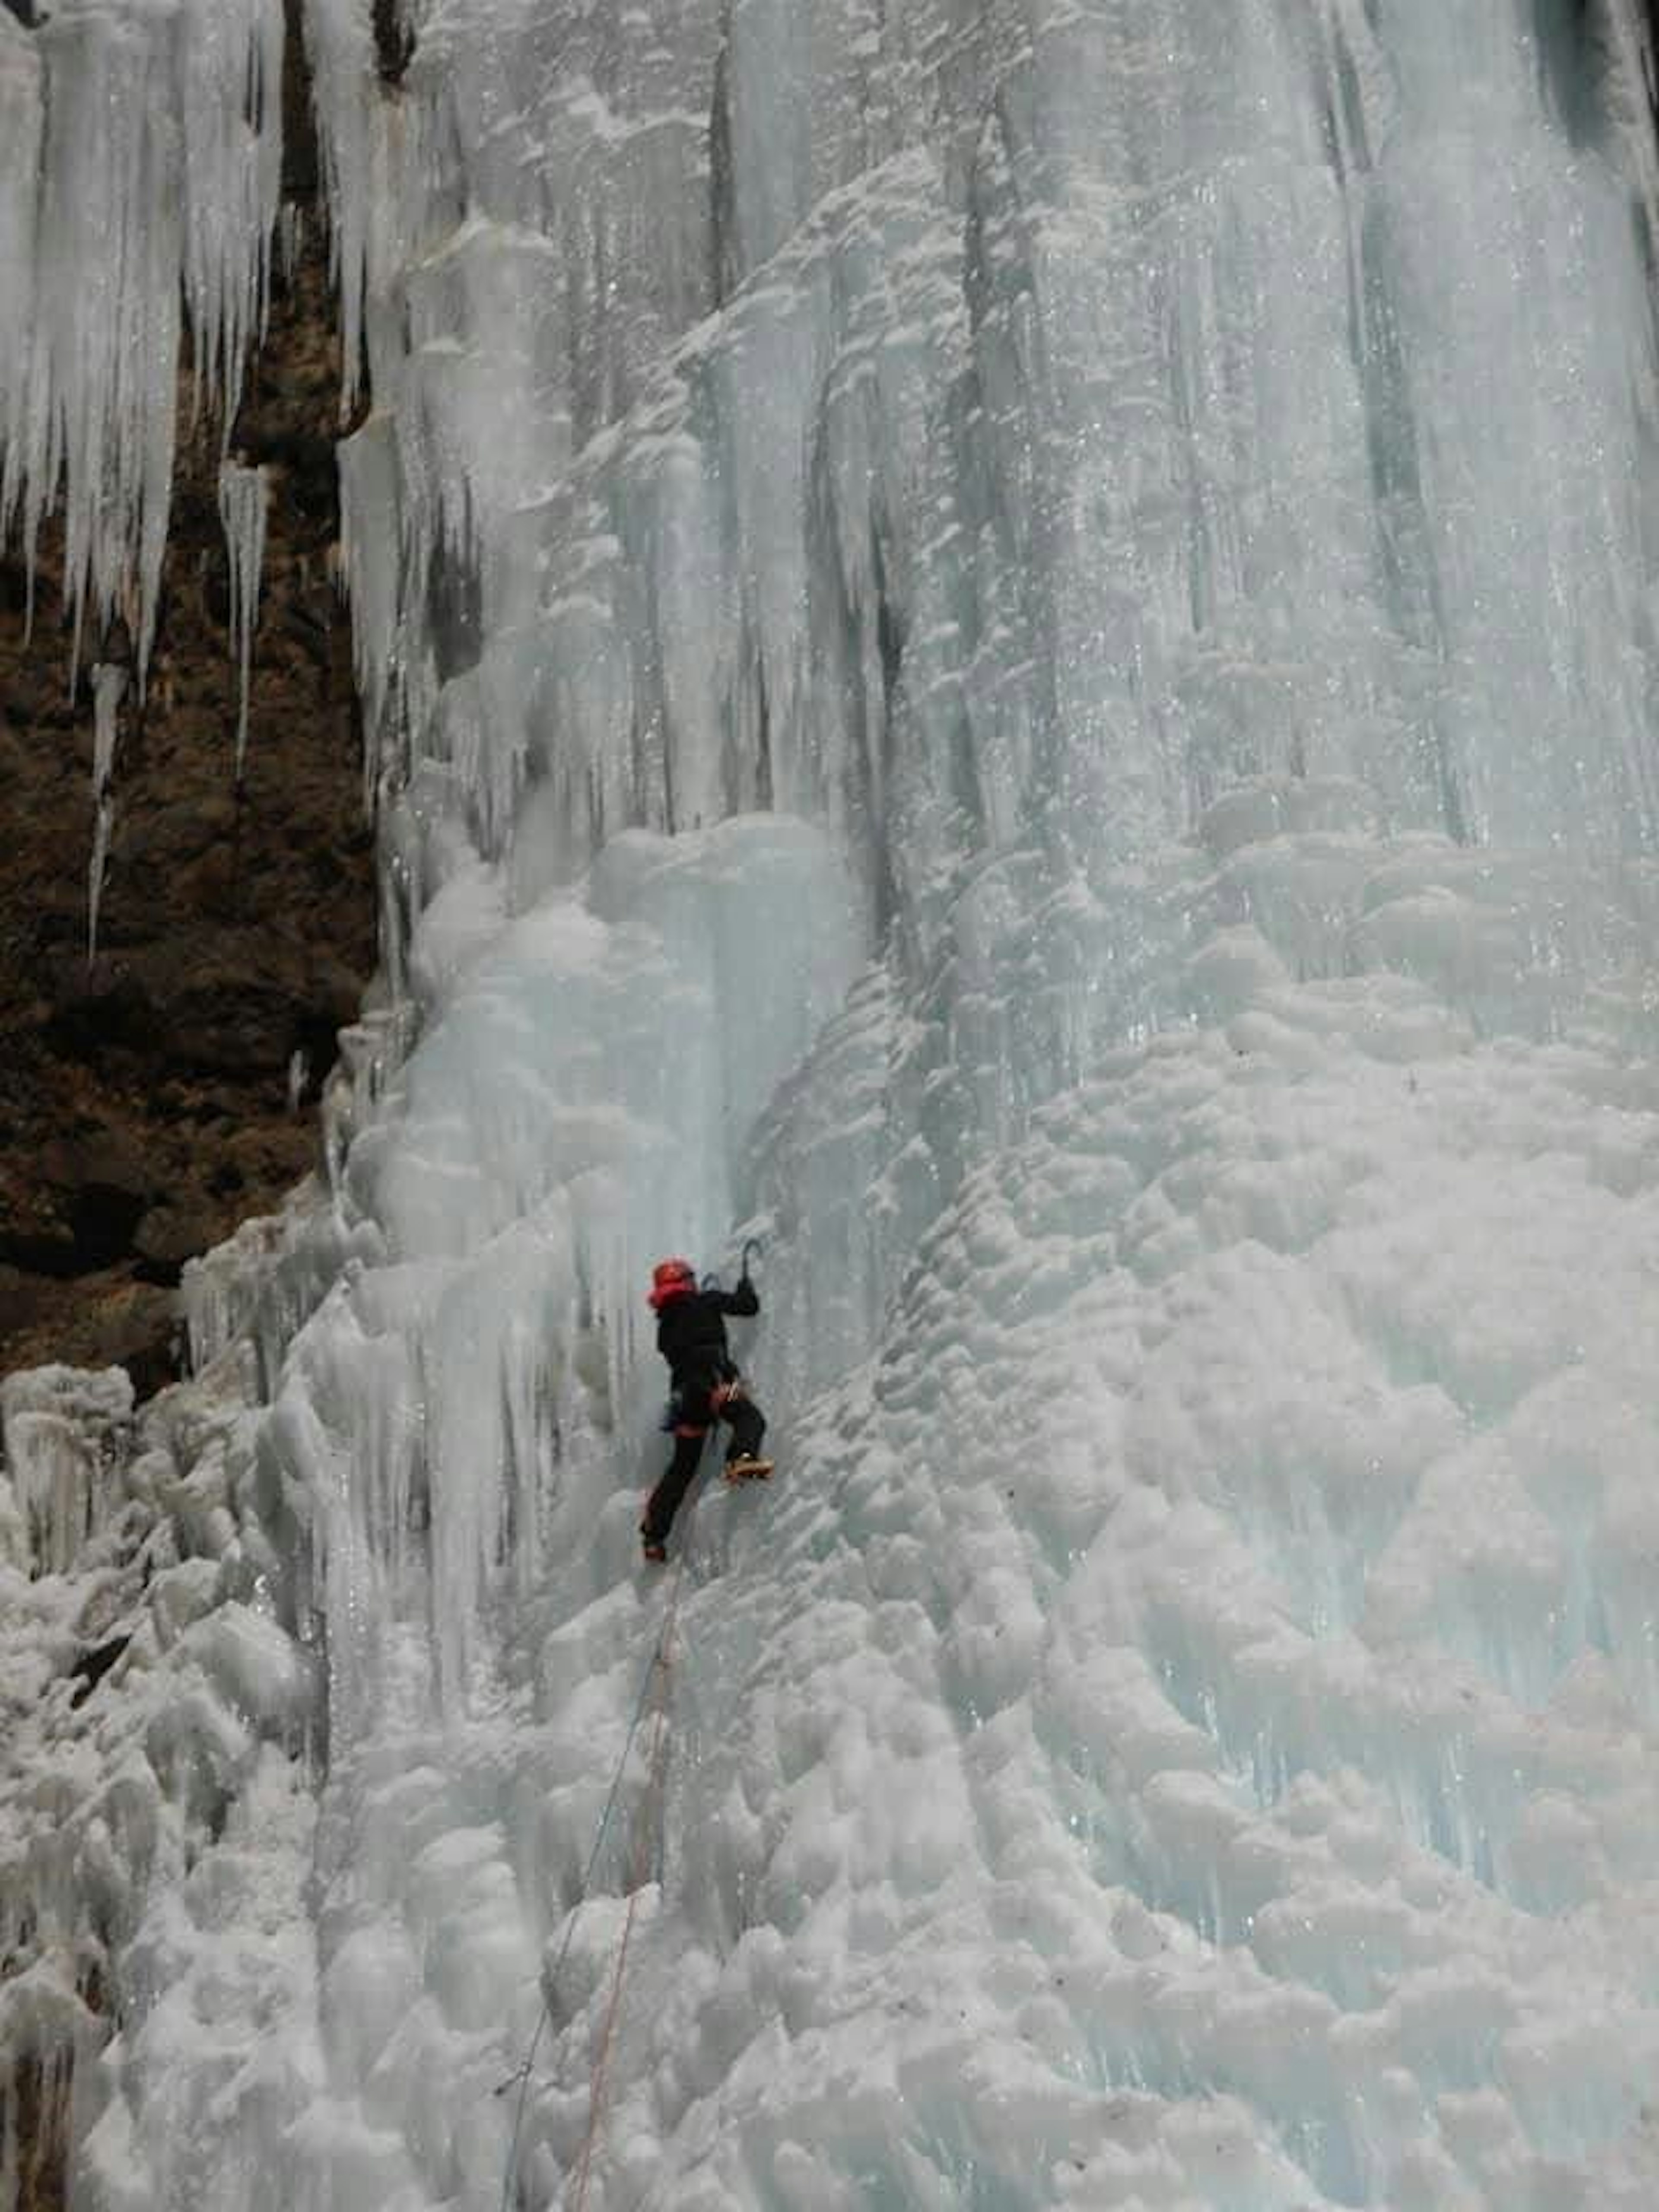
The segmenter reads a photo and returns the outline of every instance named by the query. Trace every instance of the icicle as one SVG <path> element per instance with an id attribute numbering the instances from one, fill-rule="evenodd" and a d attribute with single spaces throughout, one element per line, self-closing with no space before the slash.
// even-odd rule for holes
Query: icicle
<path id="1" fill-rule="evenodd" d="M 10 15 L 0 9 L 0 294 L 7 301 L 9 328 L 6 343 L 0 345 L 0 534 L 5 531 L 21 488 L 29 381 L 27 335 L 33 322 L 35 276 L 35 245 L 44 113 L 40 55 L 34 41 L 22 33 Z"/>
<path id="2" fill-rule="evenodd" d="M 113 1368 L 97 1374 L 59 1366 L 17 1370 L 0 1386 L 0 1444 L 27 1534 L 29 1571 L 64 1574 L 88 1536 L 106 1527 L 122 1499 L 121 1449 L 134 1405 L 131 1382 L 124 1371 Z"/>
<path id="3" fill-rule="evenodd" d="M 153 632 L 171 495 L 182 310 L 191 321 L 198 386 L 232 412 L 245 355 L 263 325 L 279 185 L 283 11 L 276 0 L 186 0 L 178 12 L 63 9 L 27 36 L 0 17 L 0 292 L 9 308 L 0 384 L 0 532 L 18 524 L 31 572 L 41 522 L 62 499 L 64 583 L 77 665 L 83 635 L 125 619 L 141 696 Z"/>
<path id="4" fill-rule="evenodd" d="M 104 796 L 111 780 L 117 736 L 117 712 L 125 684 L 125 672 L 117 665 L 100 663 L 91 672 L 94 704 L 94 744 L 93 786 L 94 799 Z"/>
<path id="5" fill-rule="evenodd" d="M 278 227 L 279 264 L 284 285 L 291 290 L 303 252 L 305 234 L 305 216 L 303 208 L 294 201 L 283 204 L 280 213 Z"/>
<path id="6" fill-rule="evenodd" d="M 118 735 L 117 714 L 126 682 L 125 671 L 114 664 L 99 663 L 91 671 L 94 707 L 94 741 L 92 785 L 95 811 L 94 842 L 88 872 L 88 958 L 89 966 L 95 958 L 98 920 L 114 811 L 112 786 L 113 761 Z"/>
<path id="7" fill-rule="evenodd" d="M 219 508 L 228 553 L 231 641 L 238 663 L 240 690 L 234 775 L 239 787 L 242 782 L 246 742 L 253 637 L 258 622 L 267 504 L 267 486 L 264 469 L 227 461 L 222 465 L 219 481 Z"/>
<path id="8" fill-rule="evenodd" d="M 353 609 L 353 645 L 356 679 L 363 703 L 364 796 L 366 812 L 374 813 L 380 785 L 387 728 L 398 721 L 400 708 L 399 687 L 404 675 L 399 586 L 403 521 L 402 490 L 395 438 L 389 417 L 376 414 L 337 447 L 342 518 L 337 573 L 346 582 Z"/>
<path id="9" fill-rule="evenodd" d="M 362 356 L 365 295 L 370 256 L 370 219 L 374 68 L 372 16 L 368 0 L 307 0 L 305 20 L 307 51 L 313 73 L 313 97 L 330 216 L 331 267 L 338 284 L 342 321 L 342 418 L 349 415 L 356 396 Z"/>
<path id="10" fill-rule="evenodd" d="M 264 331 L 268 298 L 270 241 L 280 198 L 280 104 L 284 31 L 282 9 L 251 0 L 227 7 L 222 0 L 193 0 L 185 9 L 180 88 L 186 199 L 184 281 L 193 336 L 198 377 L 211 395 L 222 396 L 226 423 L 232 419 L 247 348 Z"/>

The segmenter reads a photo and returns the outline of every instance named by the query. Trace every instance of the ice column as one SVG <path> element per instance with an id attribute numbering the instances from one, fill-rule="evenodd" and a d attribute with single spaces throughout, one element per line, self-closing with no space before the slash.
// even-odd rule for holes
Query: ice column
<path id="1" fill-rule="evenodd" d="M 371 252 L 371 181 L 376 142 L 373 28 L 368 0 L 313 0 L 305 11 L 306 46 L 313 76 L 313 98 L 331 225 L 331 255 L 341 295 L 343 376 L 341 410 L 343 418 L 355 404 L 362 367 L 364 301 Z"/>
<path id="2" fill-rule="evenodd" d="M 64 1574 L 88 1534 L 106 1523 L 120 1493 L 120 1444 L 132 1417 L 132 1385 L 118 1368 L 94 1373 L 59 1366 L 20 1370 L 0 1385 L 0 1559 L 29 1574 Z"/>
<path id="3" fill-rule="evenodd" d="M 92 784 L 95 813 L 93 849 L 88 871 L 88 958 L 89 965 L 95 957 L 99 913 L 113 818 L 112 766 L 118 735 L 117 713 L 125 686 L 125 671 L 114 664 L 100 663 L 92 671 L 94 706 L 94 743 Z"/>
<path id="4" fill-rule="evenodd" d="M 43 111 L 40 56 L 34 42 L 0 9 L 0 295 L 8 301 L 7 331 L 0 336 L 0 531 L 3 528 L 17 497 L 27 417 L 28 348 L 24 335 L 32 326 L 35 283 L 34 255 Z"/>
<path id="5" fill-rule="evenodd" d="M 178 90 L 182 118 L 185 217 L 183 277 L 198 380 L 233 404 L 246 351 L 262 335 L 268 295 L 271 240 L 280 199 L 280 100 L 284 32 L 282 9 L 265 0 L 193 0 L 184 9 L 178 52 Z"/>
<path id="6" fill-rule="evenodd" d="M 226 537 L 229 569 L 230 633 L 239 672 L 239 708 L 235 751 L 235 777 L 239 788 L 242 783 L 246 743 L 253 634 L 257 629 L 267 507 L 267 484 L 264 469 L 227 461 L 222 466 L 219 482 L 220 514 Z"/>

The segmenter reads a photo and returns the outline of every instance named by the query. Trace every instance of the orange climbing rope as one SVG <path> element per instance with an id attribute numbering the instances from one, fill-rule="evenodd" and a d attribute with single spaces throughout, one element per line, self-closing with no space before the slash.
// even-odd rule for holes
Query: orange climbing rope
<path id="1" fill-rule="evenodd" d="M 621 1997 L 639 1897 L 649 1870 L 651 1845 L 660 1830 L 666 1777 L 671 1666 L 684 1563 L 702 1491 L 699 1486 L 684 1509 L 679 1553 L 672 1572 L 663 1618 L 572 1917 L 548 1983 L 556 1984 L 597 1865 L 638 1728 L 648 1708 L 653 1709 L 653 1732 L 647 1762 L 647 1783 L 637 1823 L 623 1934 L 590 2085 L 589 2117 L 568 2203 L 574 2212 L 585 2206 L 593 2154 L 600 2131 L 606 2074 L 620 2011 Z M 507 2212 L 517 2174 L 519 2143 L 526 2095 L 537 2048 L 550 2021 L 550 1999 L 545 1990 L 535 2033 L 524 2062 L 496 2090 L 499 2096 L 516 2087 L 519 2092 L 503 2179 L 501 2209 Z"/>
<path id="2" fill-rule="evenodd" d="M 571 2212 L 585 2212 L 592 2155 L 601 2131 L 606 2075 L 612 2049 L 638 1902 L 647 1879 L 653 1832 L 660 1828 L 666 1765 L 669 1664 L 675 1608 L 678 1600 L 678 1563 L 655 1662 L 658 1683 L 647 1791 L 637 1827 L 628 1905 L 599 2048 L 590 2081 L 589 2115 L 570 2200 Z"/>

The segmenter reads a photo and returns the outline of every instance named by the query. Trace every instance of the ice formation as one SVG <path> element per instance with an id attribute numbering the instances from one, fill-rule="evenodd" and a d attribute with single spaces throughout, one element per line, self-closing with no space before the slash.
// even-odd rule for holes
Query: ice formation
<path id="1" fill-rule="evenodd" d="M 10 1729 L 0 1897 L 15 1954 L 0 2033 L 72 2060 L 77 2201 L 93 2212 L 916 2208 L 1646 2212 L 1659 2197 L 1659 1518 L 1653 1504 L 1659 1176 L 1651 159 L 1636 14 L 1523 0 L 736 0 L 419 10 L 402 83 L 381 87 L 367 9 L 313 0 L 307 21 L 339 274 L 372 408 L 341 451 L 345 544 L 385 857 L 386 972 L 329 1086 L 329 1179 L 191 1272 L 197 1379 L 111 1425 L 109 1385 L 48 1373 L 8 1387 L 5 1630 L 37 1694 Z M 635 1523 L 661 1453 L 643 1279 L 663 1250 L 726 1264 L 761 1237 L 764 1315 L 745 1351 L 777 1424 L 777 1483 L 702 1500 L 672 1580 L 640 1578 Z M 667 1717 L 663 1782 L 629 1723 L 653 1693 Z"/>
<path id="2" fill-rule="evenodd" d="M 118 665 L 100 662 L 91 671 L 94 712 L 94 755 L 92 777 L 94 828 L 92 852 L 88 864 L 88 961 L 95 958 L 100 902 L 114 822 L 113 767 L 118 738 L 118 712 L 126 684 L 126 671 Z"/>
<path id="3" fill-rule="evenodd" d="M 257 631 L 269 491 L 264 469 L 227 460 L 222 465 L 219 479 L 219 503 L 228 562 L 231 641 L 238 667 L 239 705 L 234 756 L 234 775 L 239 787 L 242 781 L 247 736 L 248 708 L 254 636 Z"/>
<path id="4" fill-rule="evenodd" d="M 68 0 L 26 30 L 11 13 L 0 15 L 0 295 L 7 304 L 0 349 L 0 532 L 19 520 L 30 562 L 43 520 L 62 496 L 66 586 L 74 617 L 76 660 L 88 617 L 98 633 L 118 617 L 125 621 L 140 680 L 149 653 L 169 503 L 182 334 L 187 315 L 198 391 L 234 397 L 246 348 L 261 327 L 278 189 L 283 14 L 271 0 L 167 0 L 144 6 Z"/>

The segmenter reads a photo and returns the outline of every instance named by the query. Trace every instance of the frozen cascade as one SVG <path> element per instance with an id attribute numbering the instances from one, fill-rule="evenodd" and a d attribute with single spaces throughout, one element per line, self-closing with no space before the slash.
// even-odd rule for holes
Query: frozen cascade
<path id="1" fill-rule="evenodd" d="M 502 2203 L 633 2212 L 1065 2206 L 1182 2212 L 1648 2212 L 1659 2197 L 1659 1553 L 1652 1339 L 1659 1270 L 1655 363 L 1638 15 L 1552 0 L 677 0 L 415 9 L 403 82 L 380 88 L 367 8 L 312 0 L 307 13 L 338 259 L 373 405 L 342 450 L 344 541 L 384 842 L 386 973 L 330 1088 L 330 1179 L 191 1273 L 197 1375 L 118 1436 L 86 1379 L 30 1383 L 6 1430 L 7 1630 L 42 1691 L 9 1727 L 0 1906 L 29 1995 L 0 2017 L 73 2053 L 77 2200 L 92 2212 L 482 2212 Z M 659 1829 L 637 1759 L 586 1899 L 580 1886 L 667 1595 L 635 1566 L 639 1493 L 662 1462 L 644 1273 L 663 1250 L 726 1264 L 762 1236 L 765 1314 L 744 1351 L 776 1423 L 780 1480 L 701 1504 L 679 1588 L 670 1778 Z M 547 2001 L 511 2173 L 506 2077 Z M 630 1868 L 643 1856 L 620 2008 L 605 2025 Z M 98 1960 L 117 2028 L 97 2058 L 85 1960 Z"/>
<path id="2" fill-rule="evenodd" d="M 88 617 L 96 636 L 118 617 L 126 623 L 141 686 L 149 653 L 170 496 L 182 327 L 187 315 L 198 393 L 234 409 L 246 351 L 262 330 L 279 183 L 283 11 L 276 0 L 164 0 L 145 6 L 67 0 L 29 29 L 0 10 L 0 294 L 7 306 L 0 336 L 0 534 L 19 523 L 30 568 L 42 522 L 62 497 L 66 589 L 73 615 L 76 663 Z"/>
<path id="3" fill-rule="evenodd" d="M 268 495 L 264 469 L 228 460 L 221 465 L 218 503 L 226 540 L 229 574 L 230 634 L 239 673 L 239 707 L 234 759 L 236 783 L 240 787 L 246 746 L 248 711 L 254 635 L 258 626 Z"/>
<path id="4" fill-rule="evenodd" d="M 64 1574 L 85 1543 L 112 1517 L 116 1506 L 119 1438 L 131 1420 L 131 1385 L 120 1370 L 89 1378 L 62 1367 L 31 1370 L 9 1376 L 0 1389 L 0 1447 L 7 1473 L 0 1474 L 0 1532 L 7 1565 Z"/>

